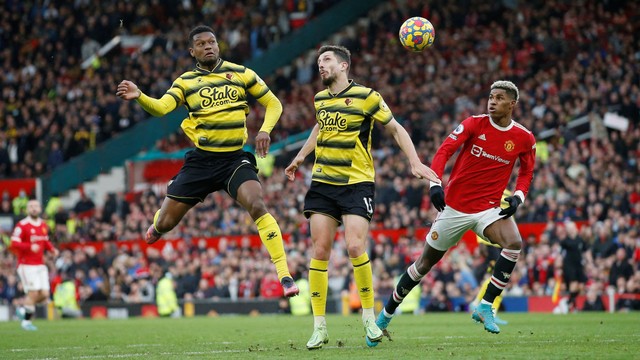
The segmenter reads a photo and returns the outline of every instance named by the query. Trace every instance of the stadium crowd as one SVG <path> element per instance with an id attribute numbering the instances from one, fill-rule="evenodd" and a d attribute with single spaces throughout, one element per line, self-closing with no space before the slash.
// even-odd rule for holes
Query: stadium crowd
<path id="1" fill-rule="evenodd" d="M 0 53 L 2 92 L 0 103 L 0 178 L 19 178 L 39 176 L 132 126 L 147 116 L 141 109 L 126 105 L 115 98 L 115 84 L 124 78 L 135 79 L 151 95 L 156 96 L 170 86 L 172 80 L 185 70 L 193 66 L 187 51 L 185 31 L 200 23 L 212 24 L 217 31 L 221 50 L 229 61 L 241 62 L 260 55 L 284 36 L 333 5 L 335 0 L 239 1 L 142 1 L 86 1 L 68 2 L 35 2 L 5 1 L 0 6 Z M 152 49 L 145 53 L 118 47 L 93 61 L 86 69 L 82 64 L 117 35 L 154 35 Z"/>
<path id="2" fill-rule="evenodd" d="M 538 136 L 538 156 L 534 180 L 525 204 L 516 215 L 517 222 L 546 222 L 546 229 L 540 236 L 524 234 L 526 245 L 505 295 L 550 295 L 566 261 L 584 265 L 584 294 L 602 293 L 609 284 L 618 292 L 640 294 L 640 80 L 640 41 L 633 35 L 640 30 L 640 10 L 634 2 L 586 2 L 582 4 L 534 1 L 512 8 L 474 1 L 473 11 L 445 1 L 437 1 L 428 6 L 400 8 L 390 2 L 369 13 L 368 20 L 341 33 L 340 41 L 354 52 L 352 77 L 379 90 L 399 121 L 408 129 L 426 163 L 444 138 L 464 117 L 485 111 L 488 85 L 498 78 L 510 78 L 520 87 L 521 98 L 514 118 Z M 92 131 L 97 141 L 103 141 L 146 117 L 139 110 L 116 101 L 112 88 L 119 78 L 139 78 L 152 95 L 160 95 L 191 61 L 177 45 L 173 51 L 162 45 L 133 59 L 104 59 L 95 72 L 69 74 L 76 66 L 42 66 L 47 55 L 27 56 L 29 46 L 13 44 L 16 49 L 27 48 L 10 58 L 5 54 L 3 115 L 0 136 L 10 159 L 16 159 L 16 142 L 29 144 L 19 161 L 10 161 L 4 175 L 21 176 L 37 175 L 89 147 Z M 270 261 L 265 251 L 223 241 L 218 249 L 204 249 L 198 237 L 256 233 L 251 220 L 226 194 L 213 194 L 184 218 L 181 224 L 164 238 L 182 238 L 188 241 L 178 248 L 165 247 L 162 251 L 118 250 L 111 242 L 104 252 L 65 251 L 53 266 L 61 273 L 72 273 L 81 287 L 82 300 L 101 299 L 135 302 L 147 300 L 154 284 L 168 268 L 178 281 L 178 296 L 199 298 L 278 297 Z M 147 191 L 128 204 L 121 195 L 110 196 L 103 207 L 94 208 L 86 198 L 76 209 L 62 209 L 54 216 L 55 232 L 60 241 L 121 240 L 141 238 L 164 194 Z M 395 153 L 384 135 L 376 132 L 373 144 L 377 175 L 376 213 L 371 228 L 414 228 L 427 225 L 435 216 L 424 183 L 409 176 L 406 163 Z M 304 171 L 298 171 L 300 181 L 286 182 L 282 167 L 290 158 L 281 156 L 271 177 L 263 178 L 268 206 L 280 223 L 283 232 L 291 234 L 288 258 L 297 277 L 305 277 L 308 264 L 309 228 L 301 212 L 304 194 L 310 181 L 310 158 Z M 284 113 L 272 137 L 274 142 L 311 127 L 315 120 L 311 99 L 317 88 L 315 58 L 298 58 L 290 70 L 263 76 L 283 103 Z M 493 249 L 481 246 L 473 254 L 463 246 L 456 249 L 423 283 L 423 292 L 451 307 L 446 298 L 463 297 L 471 301 L 493 255 Z M 378 296 L 385 299 L 393 288 L 393 280 L 422 250 L 422 240 L 408 235 L 394 244 L 387 237 L 375 238 L 370 250 Z M 425 54 L 407 54 L 395 40 L 401 21 L 417 13 L 431 20 L 437 31 L 436 46 Z M 350 279 L 344 241 L 336 241 L 328 277 L 333 295 L 347 290 Z M 2 252 L 0 299 L 13 302 L 19 291 L 10 254 Z M 181 41 L 189 22 L 154 28 L 166 38 Z M 604 117 L 610 111 L 629 119 L 627 131 L 604 127 Z M 584 252 L 568 247 L 566 239 L 584 241 Z M 12 213 L 11 200 L 3 197 L 0 212 Z M 11 26 L 6 24 L 2 43 L 10 43 Z M 31 75 L 34 90 L 19 87 Z M 49 46 L 52 52 L 65 44 L 54 40 Z M 640 303 L 631 301 L 620 307 L 638 309 Z M 586 119 L 585 125 L 573 128 L 572 121 Z M 74 25 L 67 25 L 67 32 L 82 34 Z M 251 119 L 261 119 L 261 110 L 255 108 Z M 45 31 L 47 25 L 21 31 Z M 59 75 L 48 69 L 68 68 Z M 73 86 L 82 77 L 85 88 Z M 58 83 L 58 90 L 51 90 L 46 84 Z M 77 215 L 92 210 L 84 219 Z M 152 76 L 140 76 L 147 69 Z"/>

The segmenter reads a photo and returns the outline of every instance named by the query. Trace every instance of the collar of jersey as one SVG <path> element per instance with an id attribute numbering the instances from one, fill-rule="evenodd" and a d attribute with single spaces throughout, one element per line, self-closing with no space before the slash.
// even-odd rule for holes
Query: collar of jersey
<path id="1" fill-rule="evenodd" d="M 204 69 L 201 67 L 200 67 L 199 63 L 196 63 L 196 67 L 194 71 L 203 73 L 208 74 L 215 73 L 221 66 L 224 60 L 223 61 L 220 57 L 215 67 L 211 71 Z"/>
<path id="2" fill-rule="evenodd" d="M 492 116 L 488 116 L 490 121 L 490 124 L 496 129 L 500 131 L 506 131 L 510 130 L 513 126 L 514 122 L 512 118 L 511 121 L 508 126 L 504 127 L 500 126 L 493 121 L 491 117 Z"/>
<path id="3" fill-rule="evenodd" d="M 349 79 L 349 85 L 344 89 L 337 94 L 332 94 L 328 88 L 327 89 L 328 94 L 332 97 L 338 97 L 343 94 L 345 93 L 355 85 L 355 81 L 354 83 L 353 79 Z"/>

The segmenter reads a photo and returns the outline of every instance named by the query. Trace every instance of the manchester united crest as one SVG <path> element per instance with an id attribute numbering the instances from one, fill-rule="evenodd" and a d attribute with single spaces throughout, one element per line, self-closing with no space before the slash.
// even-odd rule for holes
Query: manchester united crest
<path id="1" fill-rule="evenodd" d="M 513 151 L 515 147 L 515 143 L 511 140 L 507 140 L 504 145 L 505 150 L 508 152 L 509 152 Z"/>

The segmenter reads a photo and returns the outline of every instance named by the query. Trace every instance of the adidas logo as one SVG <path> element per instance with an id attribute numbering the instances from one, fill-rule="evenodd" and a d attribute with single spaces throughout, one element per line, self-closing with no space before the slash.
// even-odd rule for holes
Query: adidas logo
<path id="1" fill-rule="evenodd" d="M 318 292 L 313 292 L 311 295 L 311 297 L 316 297 L 316 298 L 320 297 L 320 293 Z"/>
<path id="2" fill-rule="evenodd" d="M 485 134 L 481 134 L 478 138 L 478 139 L 486 141 L 486 137 Z"/>
<path id="3" fill-rule="evenodd" d="M 275 231 L 271 231 L 273 232 L 268 233 L 267 238 L 267 240 L 271 240 L 277 236 L 277 233 Z"/>
<path id="4" fill-rule="evenodd" d="M 368 287 L 363 287 L 359 290 L 362 292 L 370 292 L 370 288 Z"/>

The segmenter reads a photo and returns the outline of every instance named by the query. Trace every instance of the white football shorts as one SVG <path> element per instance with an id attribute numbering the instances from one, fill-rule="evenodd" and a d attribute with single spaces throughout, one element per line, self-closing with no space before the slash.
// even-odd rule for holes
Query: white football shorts
<path id="1" fill-rule="evenodd" d="M 445 251 L 457 244 L 466 231 L 471 230 L 484 239 L 490 241 L 484 235 L 484 231 L 488 226 L 501 219 L 504 216 L 499 214 L 502 209 L 498 207 L 489 209 L 478 213 L 470 214 L 461 212 L 454 209 L 447 205 L 444 210 L 438 215 L 426 237 L 426 241 L 436 250 Z M 513 221 L 513 217 L 508 218 Z"/>
<path id="2" fill-rule="evenodd" d="M 18 266 L 18 274 L 22 284 L 24 292 L 33 291 L 43 290 L 50 291 L 49 275 L 47 265 L 28 265 L 22 264 Z"/>

